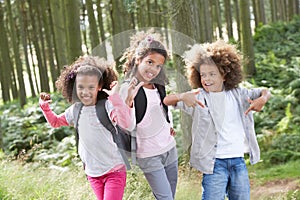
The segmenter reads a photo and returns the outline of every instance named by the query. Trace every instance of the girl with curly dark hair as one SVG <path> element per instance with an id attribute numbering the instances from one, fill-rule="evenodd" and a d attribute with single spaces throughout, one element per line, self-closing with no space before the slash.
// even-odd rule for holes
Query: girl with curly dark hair
<path id="1" fill-rule="evenodd" d="M 62 94 L 68 101 L 73 103 L 70 107 L 66 109 L 64 113 L 57 115 L 52 111 L 49 105 L 51 101 L 50 95 L 45 93 L 41 93 L 39 103 L 44 115 L 48 122 L 52 127 L 69 126 L 76 126 L 78 133 L 78 153 L 84 165 L 84 170 L 98 200 L 99 199 L 122 199 L 126 182 L 126 167 L 121 155 L 116 144 L 113 140 L 112 135 L 98 119 L 96 111 L 96 103 L 101 99 L 108 98 L 104 105 L 109 117 L 113 124 L 117 124 L 123 128 L 130 129 L 131 120 L 131 109 L 126 105 L 117 92 L 118 83 L 117 80 L 117 74 L 113 69 L 113 63 L 110 63 L 103 59 L 93 56 L 81 57 L 69 66 L 65 67 L 65 70 L 61 74 L 56 83 L 57 88 L 62 92 Z M 79 120 L 74 111 L 79 103 L 82 105 Z"/>
<path id="2" fill-rule="evenodd" d="M 126 103 L 135 109 L 136 134 L 137 146 L 137 159 L 139 167 L 142 169 L 156 199 L 174 199 L 177 184 L 178 166 L 178 159 L 176 146 L 176 142 L 173 136 L 175 134 L 170 121 L 170 113 L 167 106 L 162 102 L 166 94 L 165 85 L 168 82 L 164 68 L 164 64 L 168 58 L 168 54 L 167 50 L 161 41 L 159 34 L 148 32 L 137 32 L 131 39 L 131 44 L 124 54 L 122 59 L 125 59 L 124 70 L 127 81 L 121 86 L 120 92 Z"/>
<path id="3" fill-rule="evenodd" d="M 172 105 L 182 110 L 191 115 L 193 119 L 192 128 L 192 143 L 190 155 L 190 161 L 191 165 L 203 173 L 202 186 L 202 199 L 206 200 L 219 199 L 224 199 L 226 194 L 229 199 L 237 200 L 241 199 L 246 200 L 250 200 L 250 186 L 247 169 L 244 159 L 244 154 L 249 152 L 250 158 L 250 163 L 254 164 L 260 161 L 260 152 L 254 129 L 254 123 L 252 111 L 260 111 L 271 96 L 267 89 L 249 89 L 238 87 L 242 80 L 241 57 L 235 46 L 220 40 L 212 43 L 196 44 L 185 54 L 185 59 L 188 79 L 191 86 L 199 89 L 179 94 L 171 94 L 164 98 L 165 105 Z"/>

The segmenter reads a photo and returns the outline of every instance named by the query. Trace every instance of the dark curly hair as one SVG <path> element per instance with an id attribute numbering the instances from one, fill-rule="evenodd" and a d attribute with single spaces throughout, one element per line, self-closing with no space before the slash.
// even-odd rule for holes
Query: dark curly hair
<path id="1" fill-rule="evenodd" d="M 122 56 L 120 60 L 121 62 L 125 60 L 124 64 L 123 65 L 123 73 L 125 74 L 125 78 L 130 78 L 135 75 L 137 69 L 136 62 L 137 60 L 141 60 L 147 56 L 152 53 L 158 53 L 165 57 L 165 62 L 169 57 L 167 50 L 161 41 L 161 37 L 159 33 L 155 33 L 151 30 L 150 30 L 147 32 L 142 31 L 138 32 L 130 38 L 130 47 L 128 47 Z M 163 67 L 157 77 L 150 82 L 155 83 L 159 83 L 164 85 L 168 83 L 168 81 L 164 67 Z"/>
<path id="2" fill-rule="evenodd" d="M 242 82 L 243 78 L 241 66 L 241 56 L 237 49 L 235 45 L 229 44 L 222 40 L 218 40 L 218 41 L 211 43 L 197 44 L 193 45 L 189 51 L 185 52 L 184 60 L 185 60 L 187 72 L 187 76 L 190 84 L 192 88 L 196 88 L 203 87 L 201 83 L 200 70 L 200 66 L 204 64 L 216 65 L 222 76 L 223 74 L 225 79 L 224 84 L 225 90 L 229 90 L 238 87 L 238 84 Z"/>
<path id="3" fill-rule="evenodd" d="M 114 65 L 114 62 L 109 62 L 102 58 L 95 56 L 83 56 L 78 58 L 75 62 L 68 66 L 65 66 L 58 79 L 56 82 L 56 86 L 58 90 L 62 92 L 63 97 L 69 102 L 71 103 L 75 102 L 79 100 L 76 93 L 76 75 L 94 75 L 98 76 L 99 80 L 99 85 L 103 88 L 101 89 L 106 89 L 110 90 L 110 86 L 112 82 L 118 80 L 118 76 L 117 72 L 113 69 Z M 103 91 L 99 91 L 97 98 L 99 99 L 106 98 L 107 94 Z"/>

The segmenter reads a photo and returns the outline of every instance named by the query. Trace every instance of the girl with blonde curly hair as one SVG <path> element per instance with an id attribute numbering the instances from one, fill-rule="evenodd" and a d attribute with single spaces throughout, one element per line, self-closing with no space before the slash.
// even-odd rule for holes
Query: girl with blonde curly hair
<path id="1" fill-rule="evenodd" d="M 123 128 L 130 129 L 131 123 L 131 109 L 122 100 L 117 92 L 117 74 L 113 69 L 113 63 L 110 63 L 103 59 L 93 56 L 85 56 L 79 58 L 72 64 L 64 69 L 56 83 L 58 89 L 69 103 L 74 103 L 61 114 L 57 115 L 51 110 L 50 106 L 51 98 L 49 94 L 41 93 L 39 103 L 45 117 L 50 125 L 54 128 L 64 126 L 76 126 L 78 133 L 78 153 L 84 165 L 84 169 L 88 179 L 95 194 L 99 200 L 106 199 L 112 199 L 121 200 L 123 196 L 124 190 L 126 183 L 126 170 L 125 163 L 114 140 L 110 131 L 100 122 L 96 112 L 96 105 L 99 100 L 103 99 L 107 99 L 104 104 L 109 119 L 113 124 L 117 124 Z M 75 111 L 80 104 L 82 106 L 79 119 Z M 106 113 L 99 113 L 103 115 Z"/>
<path id="2" fill-rule="evenodd" d="M 190 85 L 197 90 L 176 94 L 171 94 L 165 97 L 164 102 L 167 105 L 172 105 L 182 110 L 192 116 L 193 121 L 192 126 L 192 143 L 190 155 L 190 164 L 195 168 L 203 173 L 202 186 L 202 199 L 206 200 L 223 199 L 227 195 L 230 200 L 250 200 L 250 187 L 247 168 L 244 159 L 244 154 L 249 152 L 250 158 L 250 163 L 254 164 L 260 161 L 260 152 L 254 129 L 254 123 L 252 110 L 256 111 L 260 111 L 271 96 L 267 89 L 247 89 L 238 86 L 242 81 L 241 56 L 235 46 L 220 40 L 212 43 L 196 44 L 184 55 L 187 71 L 187 75 Z"/>

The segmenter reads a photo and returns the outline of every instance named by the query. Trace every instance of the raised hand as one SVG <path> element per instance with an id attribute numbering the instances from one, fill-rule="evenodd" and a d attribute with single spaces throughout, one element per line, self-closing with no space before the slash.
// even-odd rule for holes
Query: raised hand
<path id="1" fill-rule="evenodd" d="M 200 90 L 198 89 L 199 90 L 191 91 L 184 93 L 180 94 L 180 98 L 187 106 L 192 107 L 196 107 L 197 105 L 197 104 L 203 108 L 205 107 L 203 103 L 196 98 L 196 95 L 199 94 Z"/>
<path id="2" fill-rule="evenodd" d="M 43 101 L 48 102 L 48 103 L 52 101 L 51 98 L 50 94 L 43 92 L 41 92 L 40 95 L 40 100 Z"/>
<path id="3" fill-rule="evenodd" d="M 252 100 L 249 98 L 247 99 L 250 105 L 248 109 L 245 111 L 245 115 L 246 115 L 252 110 L 257 112 L 261 111 L 264 105 L 266 104 L 267 100 L 262 96 L 256 99 Z"/>
<path id="4" fill-rule="evenodd" d="M 52 100 L 50 94 L 43 92 L 41 94 L 40 92 L 39 104 L 42 109 L 42 110 L 47 111 L 45 110 L 49 110 L 49 103 L 53 101 Z"/>
<path id="5" fill-rule="evenodd" d="M 113 81 L 110 86 L 110 90 L 105 89 L 101 89 L 110 96 L 118 92 L 119 90 L 119 86 L 118 81 Z"/>
<path id="6" fill-rule="evenodd" d="M 134 76 L 129 83 L 128 91 L 126 100 L 125 101 L 127 105 L 131 107 L 133 106 L 133 102 L 136 95 L 138 91 L 144 84 L 144 82 L 139 82 L 138 84 L 138 81 Z"/>

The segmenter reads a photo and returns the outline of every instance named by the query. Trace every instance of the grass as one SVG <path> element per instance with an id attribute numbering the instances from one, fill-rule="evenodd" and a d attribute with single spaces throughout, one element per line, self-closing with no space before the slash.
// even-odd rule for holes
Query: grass
<path id="1" fill-rule="evenodd" d="M 270 167 L 266 167 L 261 163 L 251 166 L 248 167 L 250 179 L 255 179 L 258 184 L 265 184 L 265 183 L 270 181 L 286 179 L 286 178 L 293 179 L 299 179 L 300 177 L 300 160 L 295 160 L 297 161 L 291 161 L 287 163 L 279 165 L 275 165 Z"/>
<path id="2" fill-rule="evenodd" d="M 300 199 L 300 159 L 295 161 L 291 161 L 284 164 L 267 167 L 261 163 L 248 167 L 252 187 L 251 191 L 251 195 L 252 199 L 269 200 L 295 200 Z"/>
<path id="3" fill-rule="evenodd" d="M 34 164 L 29 164 L 23 165 L 16 161 L 12 162 L 5 161 L 1 161 L 0 166 L 0 199 L 7 200 L 58 200 L 56 199 L 65 200 L 72 199 L 76 200 L 87 199 L 95 199 L 95 198 L 91 189 L 88 182 L 86 181 L 84 173 L 80 170 L 76 168 L 70 169 L 66 171 L 61 170 L 38 167 Z"/>
<path id="4" fill-rule="evenodd" d="M 7 200 L 70 200 L 94 200 L 96 199 L 93 193 L 81 167 L 75 166 L 68 168 L 46 168 L 37 163 L 23 164 L 17 161 L 0 160 L 0 200 Z M 271 200 L 284 199 L 291 200 L 300 198 L 299 186 L 300 170 L 299 172 L 300 161 L 294 161 L 283 165 L 273 166 L 269 168 L 264 168 L 261 163 L 256 166 L 249 166 L 249 173 L 252 186 L 251 190 L 253 194 L 251 199 L 266 199 Z M 181 167 L 179 173 L 179 178 L 176 196 L 176 200 L 190 200 L 201 199 L 201 174 L 195 170 Z M 152 200 L 154 199 L 150 189 L 142 173 L 138 170 L 128 171 L 127 180 L 127 184 L 124 196 L 124 200 Z M 292 184 L 298 186 L 284 193 L 269 193 L 273 190 L 281 184 Z M 258 193 L 259 190 L 263 193 Z"/>

